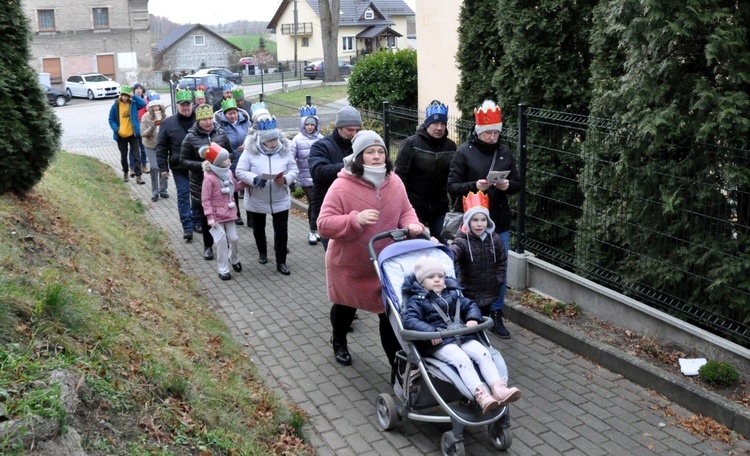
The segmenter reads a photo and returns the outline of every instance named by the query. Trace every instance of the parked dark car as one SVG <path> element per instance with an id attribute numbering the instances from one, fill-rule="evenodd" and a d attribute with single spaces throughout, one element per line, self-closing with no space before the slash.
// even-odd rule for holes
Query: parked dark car
<path id="1" fill-rule="evenodd" d="M 312 62 L 303 68 L 303 75 L 313 80 L 319 77 L 322 78 L 324 75 L 324 70 L 325 66 L 323 60 Z M 341 76 L 346 76 L 351 73 L 352 65 L 346 63 L 340 60 L 338 62 Z"/>
<path id="2" fill-rule="evenodd" d="M 60 107 L 65 105 L 71 100 L 71 96 L 64 91 L 50 88 L 50 87 L 43 84 L 41 86 L 43 91 L 45 92 L 49 103 L 54 106 Z"/>
<path id="3" fill-rule="evenodd" d="M 206 99 L 208 104 L 212 105 L 217 101 L 221 99 L 223 94 L 223 87 L 231 82 L 221 76 L 213 74 L 208 74 L 203 76 L 191 75 L 182 77 L 178 82 L 178 88 L 183 89 L 188 89 L 195 92 L 197 86 L 203 85 L 205 88 Z"/>
<path id="4" fill-rule="evenodd" d="M 242 74 L 232 72 L 225 68 L 205 68 L 196 71 L 193 75 L 195 76 L 212 75 L 216 75 L 221 76 L 236 85 L 241 85 L 242 81 Z"/>

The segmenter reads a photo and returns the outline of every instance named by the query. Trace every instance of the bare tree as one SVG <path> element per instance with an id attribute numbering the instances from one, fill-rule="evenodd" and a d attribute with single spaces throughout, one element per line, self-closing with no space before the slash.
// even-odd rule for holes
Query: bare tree
<path id="1" fill-rule="evenodd" d="M 322 41 L 324 58 L 325 69 L 323 81 L 328 82 L 341 81 L 342 79 L 339 71 L 338 60 L 338 41 L 339 29 L 340 7 L 340 0 L 320 0 L 319 3 Z"/>

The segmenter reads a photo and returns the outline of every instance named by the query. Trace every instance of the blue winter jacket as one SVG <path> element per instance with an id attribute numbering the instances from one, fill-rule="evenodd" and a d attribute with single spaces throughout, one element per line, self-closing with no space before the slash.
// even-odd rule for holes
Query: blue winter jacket
<path id="1" fill-rule="evenodd" d="M 410 296 L 402 317 L 402 322 L 405 329 L 426 332 L 433 332 L 443 329 L 447 329 L 447 324 L 431 303 L 436 303 L 451 320 L 455 317 L 456 305 L 460 305 L 460 322 L 465 324 L 468 320 L 475 320 L 481 324 L 482 318 L 480 309 L 474 302 L 460 294 L 460 286 L 457 280 L 446 276 L 446 287 L 439 297 L 434 291 L 428 292 L 417 282 L 415 276 L 411 275 L 405 279 L 402 291 Z M 443 345 L 457 342 L 454 337 L 445 338 L 438 346 L 433 346 L 431 341 L 417 341 L 416 344 L 423 355 L 428 355 Z M 476 334 L 470 334 L 462 337 L 463 341 L 477 338 Z"/>
<path id="2" fill-rule="evenodd" d="M 130 109 L 130 118 L 133 126 L 134 134 L 136 137 L 140 136 L 140 120 L 138 114 L 139 109 L 146 107 L 147 103 L 139 96 L 134 94 L 131 98 Z M 120 101 L 119 95 L 113 104 L 110 110 L 109 117 L 109 122 L 110 126 L 113 131 L 113 138 L 116 142 L 119 137 L 118 133 L 120 124 L 120 119 L 118 109 L 118 104 Z"/>

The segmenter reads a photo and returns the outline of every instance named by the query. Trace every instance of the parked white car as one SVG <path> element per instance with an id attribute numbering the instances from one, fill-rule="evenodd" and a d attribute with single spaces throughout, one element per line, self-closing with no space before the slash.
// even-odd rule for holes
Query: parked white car
<path id="1" fill-rule="evenodd" d="M 112 97 L 117 97 L 120 93 L 120 84 L 101 74 L 97 73 L 89 73 L 70 76 L 65 83 L 65 91 L 72 97 L 78 97 L 87 98 L 91 100 L 99 98 Z"/>

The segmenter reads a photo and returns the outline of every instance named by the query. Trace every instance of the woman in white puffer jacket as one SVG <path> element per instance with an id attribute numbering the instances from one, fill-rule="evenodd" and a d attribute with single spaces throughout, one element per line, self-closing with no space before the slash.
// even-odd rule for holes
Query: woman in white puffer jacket
<path id="1" fill-rule="evenodd" d="M 252 218 L 254 235 L 259 254 L 259 263 L 267 264 L 266 214 L 271 214 L 274 233 L 274 246 L 277 269 L 281 274 L 289 275 L 290 271 L 286 264 L 288 233 L 288 221 L 291 202 L 289 187 L 298 177 L 298 168 L 290 150 L 290 143 L 276 127 L 276 118 L 258 122 L 255 133 L 246 138 L 243 151 L 236 168 L 236 178 L 251 187 L 245 192 L 244 205 Z"/>

